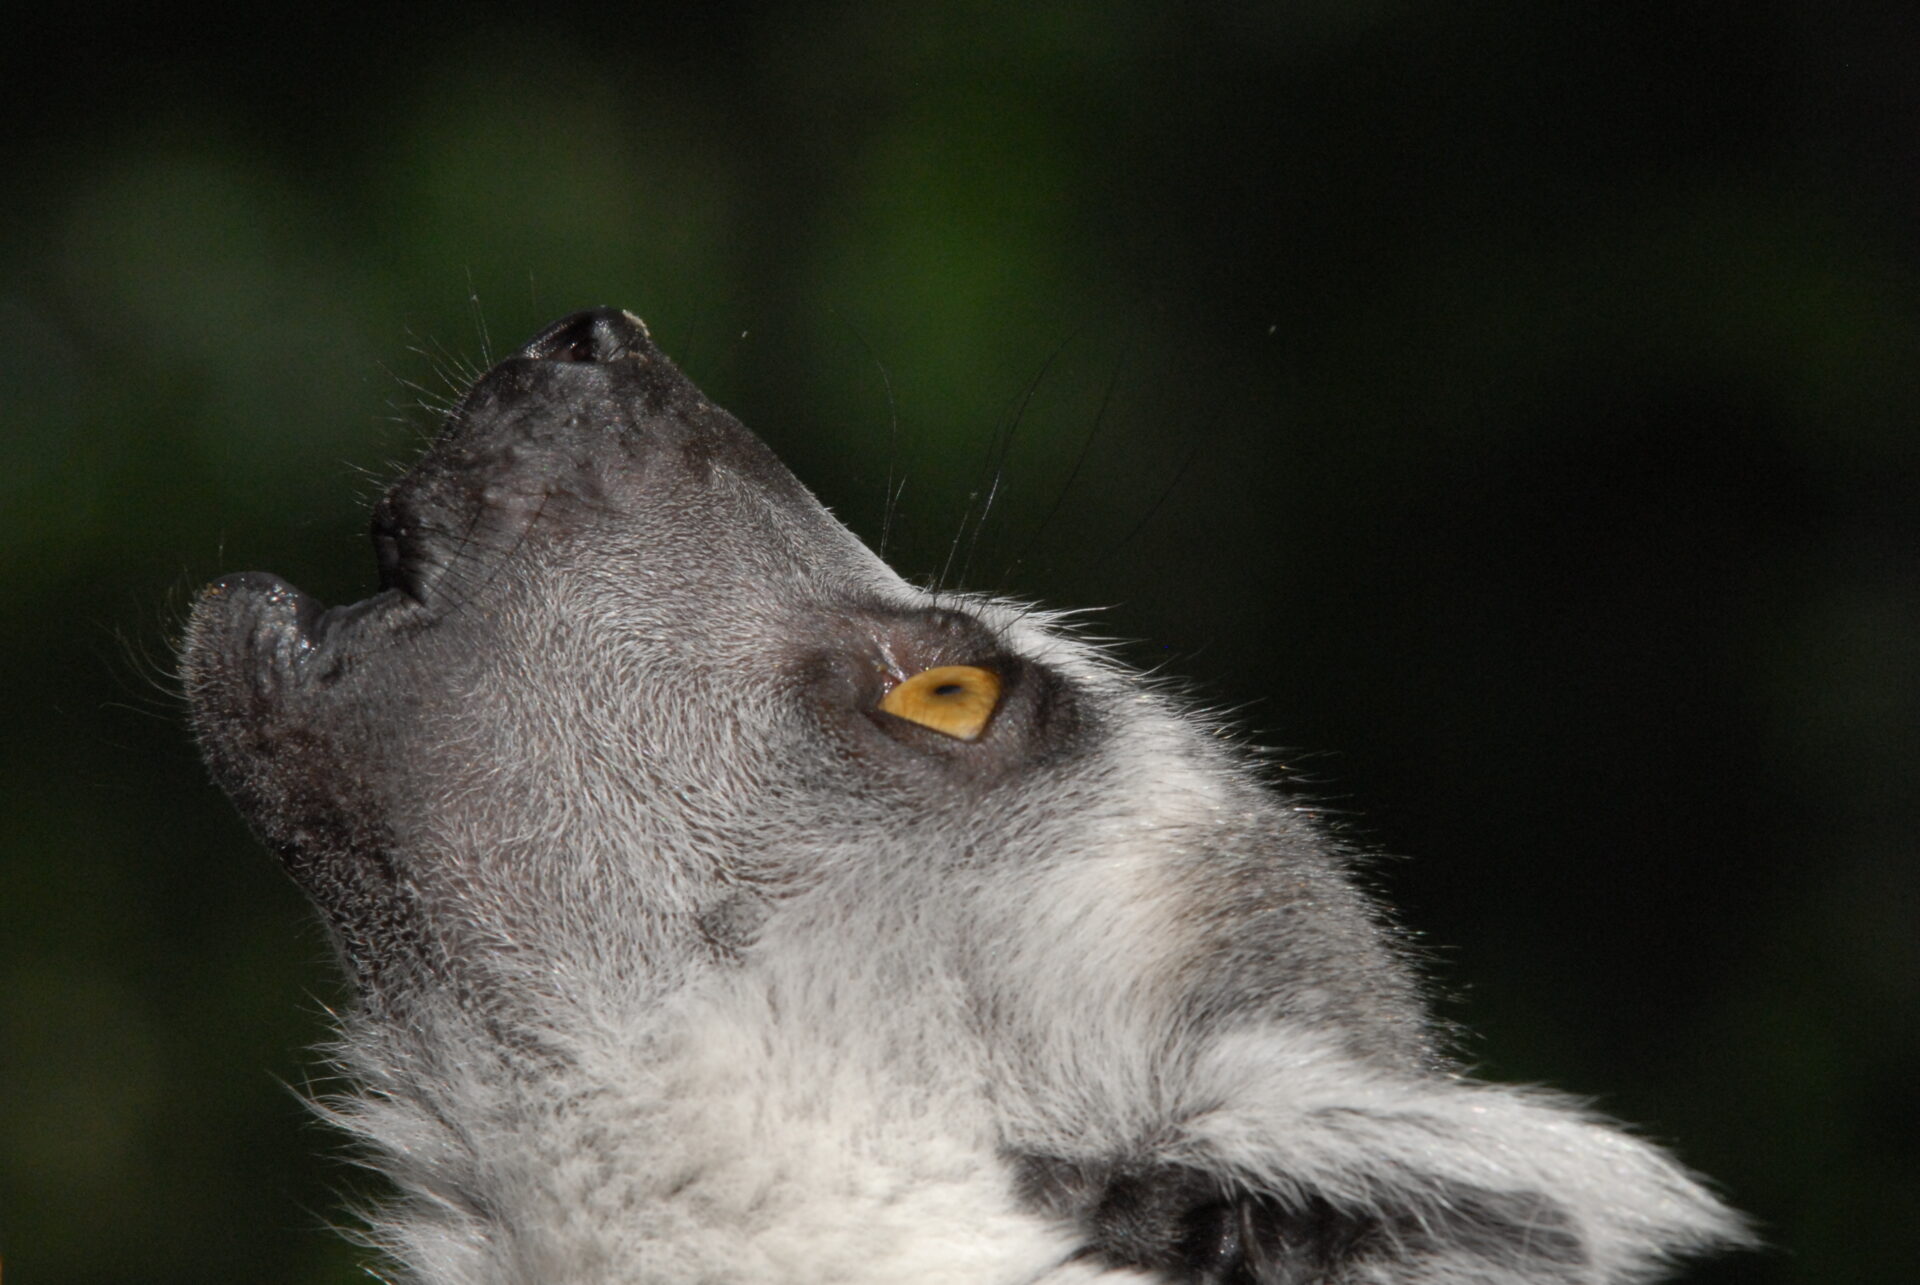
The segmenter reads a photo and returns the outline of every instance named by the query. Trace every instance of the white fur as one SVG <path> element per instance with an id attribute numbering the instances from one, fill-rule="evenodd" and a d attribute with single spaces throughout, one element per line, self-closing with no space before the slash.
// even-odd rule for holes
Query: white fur
<path id="1" fill-rule="evenodd" d="M 1195 946 L 1175 913 L 1164 848 L 1205 827 L 1248 786 L 1162 700 L 1130 686 L 1101 660 L 1010 609 L 971 604 L 1091 687 L 1110 686 L 1132 713 L 1101 776 L 1058 804 L 1070 825 L 1011 824 L 1047 844 L 983 871 L 924 870 L 900 852 L 817 853 L 821 882 L 768 923 L 744 967 L 664 985 L 623 975 L 522 978 L 547 996 L 540 1029 L 551 1058 L 504 1057 L 491 1035 L 444 1009 L 350 1026 L 340 1062 L 362 1089 L 330 1106 L 409 1195 L 374 1218 L 375 1236 L 424 1285 L 566 1285 L 589 1282 L 944 1282 L 967 1285 L 1147 1280 L 1077 1259 L 1074 1230 L 1019 1204 L 1004 1156 L 1009 1146 L 1074 1158 L 1145 1148 L 1161 1161 L 1222 1173 L 1247 1191 L 1328 1198 L 1353 1209 L 1440 1210 L 1456 1183 L 1492 1192 L 1547 1192 L 1574 1217 L 1593 1260 L 1582 1281 L 1623 1283 L 1653 1274 L 1670 1254 L 1740 1237 L 1738 1222 L 1663 1154 L 1553 1096 L 1371 1066 L 1280 1020 L 1201 1030 L 1179 1019 L 1181 961 Z M 1518 1285 L 1528 1278 L 1490 1264 L 1438 1259 L 1352 1279 L 1410 1285 Z M 659 819 L 595 817 L 593 833 L 659 833 Z M 511 787 L 470 802 L 485 815 L 515 798 Z M 995 1003 L 990 1029 L 968 1007 L 983 992 Z M 633 939 L 643 939 L 655 907 L 634 907 Z M 582 764 L 581 796 L 603 788 Z"/>

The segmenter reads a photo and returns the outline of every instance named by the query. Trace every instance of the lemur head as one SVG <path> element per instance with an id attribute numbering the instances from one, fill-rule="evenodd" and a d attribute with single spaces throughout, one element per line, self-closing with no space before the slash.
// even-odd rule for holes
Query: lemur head
<path id="1" fill-rule="evenodd" d="M 1270 852 L 1292 831 L 1311 860 L 1287 872 L 1329 903 L 1323 922 L 1292 937 L 1334 965 L 1311 985 L 1348 991 L 1318 1005 L 1371 1041 L 1410 1047 L 1424 1038 L 1359 900 L 1326 874 L 1305 828 L 1218 762 L 1206 728 L 1175 718 L 1124 674 L 1013 606 L 929 594 L 902 581 L 824 510 L 757 437 L 709 401 L 657 350 L 637 317 L 607 309 L 560 321 L 476 383 L 424 458 L 380 501 L 373 520 L 382 591 L 355 605 L 324 609 L 278 579 L 249 573 L 212 585 L 193 614 L 186 665 L 198 732 L 219 779 L 324 913 L 370 998 L 434 987 L 548 1004 L 538 979 L 646 990 L 752 930 L 768 900 L 827 879 L 978 878 L 1134 840 L 1145 826 L 1192 847 Z M 1200 881 L 1184 890 L 1187 936 L 1220 914 Z M 1170 922 L 1184 892 L 1163 872 Z M 471 974 L 506 972 L 518 979 L 502 988 Z"/>
<path id="2" fill-rule="evenodd" d="M 758 439 L 702 396 L 627 313 L 604 309 L 565 318 L 480 379 L 374 514 L 381 589 L 365 602 L 327 610 L 271 575 L 228 576 L 196 602 L 182 662 L 198 737 L 218 779 L 323 913 L 362 999 L 339 1054 L 361 1087 L 335 1114 L 373 1144 L 412 1202 L 385 1222 L 384 1239 L 420 1281 L 554 1283 L 627 1280 L 1074 1282 L 1139 1280 L 1416 1285 L 1637 1280 L 1666 1254 L 1738 1238 L 1737 1223 L 1667 1158 L 1556 1100 L 1466 1082 L 1443 1061 L 1394 936 L 1350 876 L 1348 854 L 1270 790 L 1197 718 L 1041 614 L 993 599 L 932 593 L 900 580 L 829 515 Z"/>

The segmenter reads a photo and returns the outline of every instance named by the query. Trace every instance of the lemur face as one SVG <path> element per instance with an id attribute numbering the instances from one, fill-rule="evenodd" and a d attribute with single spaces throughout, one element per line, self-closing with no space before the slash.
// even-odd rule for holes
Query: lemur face
<path id="1" fill-rule="evenodd" d="M 728 945 L 770 905 L 853 864 L 926 871 L 1044 868 L 1114 832 L 1152 830 L 1244 866 L 1234 896 L 1263 886 L 1272 915 L 1316 896 L 1323 911 L 1262 948 L 1313 956 L 1294 1006 L 1354 1041 L 1418 1058 L 1425 1030 L 1369 915 L 1301 824 L 1181 743 L 1193 738 L 1101 662 L 1003 605 L 932 595 L 903 583 L 825 511 L 760 441 L 701 395 L 653 346 L 637 318 L 607 310 L 564 320 L 481 379 L 427 454 L 379 503 L 373 525 L 383 588 L 366 602 L 326 610 L 272 576 L 235 575 L 209 588 L 195 613 L 188 658 L 199 733 L 219 777 L 326 915 L 373 999 L 422 987 L 512 990 L 471 976 L 513 960 L 521 976 L 617 963 L 625 985 L 686 966 L 692 926 Z M 1168 950 L 1230 913 L 1207 879 L 1182 883 L 1163 871 L 1145 898 L 1167 909 Z M 1240 980 L 1212 984 L 1209 1004 L 1258 1003 L 1281 982 Z M 977 723 L 943 725 L 937 712 L 972 700 Z"/>
<path id="2" fill-rule="evenodd" d="M 1665 1255 L 1738 1239 L 1737 1223 L 1665 1156 L 1550 1098 L 1472 1084 L 1446 1064 L 1393 935 L 1350 875 L 1351 856 L 1258 780 L 1208 723 L 1031 609 L 907 585 L 838 524 L 762 444 L 679 374 L 632 315 L 604 309 L 565 318 L 482 378 L 374 514 L 381 590 L 362 603 L 327 610 L 271 575 L 228 576 L 200 595 L 182 659 L 196 730 L 216 777 L 323 913 L 361 997 L 339 1053 L 361 1090 L 330 1110 L 369 1142 L 405 1196 L 375 1231 L 414 1279 L 429 1282 L 774 1281 L 1500 1283 L 1640 1280 Z"/>

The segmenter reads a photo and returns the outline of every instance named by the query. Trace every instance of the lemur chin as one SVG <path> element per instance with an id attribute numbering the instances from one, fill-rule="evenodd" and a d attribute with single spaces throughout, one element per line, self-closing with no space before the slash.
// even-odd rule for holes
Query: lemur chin
<path id="1" fill-rule="evenodd" d="M 1306 1285 L 1579 1285 L 1647 1280 L 1679 1256 L 1742 1242 L 1741 1222 L 1663 1152 L 1558 1097 L 1466 1079 L 1446 1059 L 1395 936 L 1350 874 L 1351 854 L 1260 779 L 1215 727 L 1043 613 L 991 598 L 929 592 L 901 580 L 828 514 L 758 439 L 700 394 L 628 313 L 603 309 L 563 319 L 479 380 L 374 515 L 380 592 L 330 610 L 269 574 L 227 576 L 197 598 L 182 657 L 197 735 L 216 778 L 319 908 L 360 997 L 332 1053 L 355 1087 L 321 1109 L 362 1143 L 400 1192 L 370 1223 L 398 1278 L 436 1285 L 950 1282 L 959 1285 L 1174 1281 Z"/>

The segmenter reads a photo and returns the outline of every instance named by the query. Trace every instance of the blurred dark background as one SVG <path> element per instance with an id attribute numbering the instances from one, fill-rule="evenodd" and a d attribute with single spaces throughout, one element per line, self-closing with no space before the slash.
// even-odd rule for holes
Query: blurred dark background
<path id="1" fill-rule="evenodd" d="M 550 8 L 426 3 L 392 11 L 45 8 L 9 29 L 0 261 L 0 1243 L 10 1284 L 361 1280 L 354 1254 L 324 1227 L 366 1185 L 294 1099 L 339 991 L 302 903 L 200 771 L 169 684 L 170 648 L 192 587 L 226 570 L 271 569 L 334 601 L 371 588 L 365 510 L 465 374 L 575 307 L 634 308 L 707 391 L 760 431 L 863 536 L 880 538 L 890 477 L 903 484 L 887 552 L 902 569 L 1078 606 L 1238 716 L 1383 858 L 1377 878 L 1434 950 L 1436 983 L 1487 1074 L 1572 1088 L 1676 1146 L 1762 1221 L 1774 1250 L 1695 1270 L 1688 1281 L 1907 1283 L 1920 1278 L 1920 866 L 1915 859 L 1920 613 L 1920 18 L 1908 3 L 1639 3 L 885 4 Z M 999 459 L 994 511 L 951 552 Z"/>

